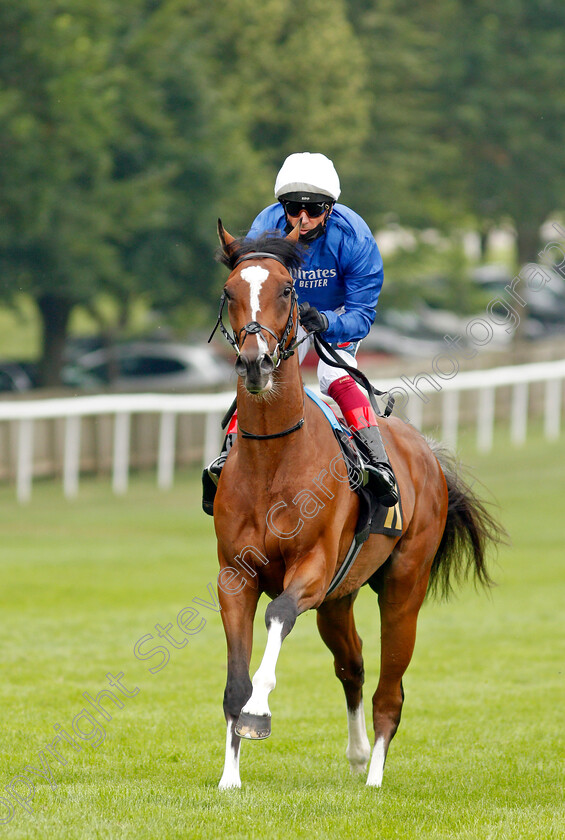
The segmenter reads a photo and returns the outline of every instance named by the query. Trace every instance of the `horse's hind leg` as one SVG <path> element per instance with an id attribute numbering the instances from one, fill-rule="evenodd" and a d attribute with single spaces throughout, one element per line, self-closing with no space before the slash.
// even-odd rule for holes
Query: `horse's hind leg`
<path id="1" fill-rule="evenodd" d="M 362 642 L 355 628 L 353 606 L 357 593 L 336 600 L 324 602 L 318 610 L 317 617 L 318 629 L 323 640 L 334 656 L 334 665 L 336 675 L 343 685 L 346 699 L 348 726 L 348 742 L 346 753 L 352 773 L 364 773 L 371 753 L 370 744 L 367 736 L 362 695 L 362 687 L 364 679 L 364 671 L 362 653 Z"/>
<path id="2" fill-rule="evenodd" d="M 373 698 L 373 717 L 375 741 L 366 785 L 381 787 L 387 751 L 399 725 L 404 697 L 402 678 L 410 662 L 414 648 L 418 613 L 425 596 L 429 572 L 418 578 L 420 571 L 412 566 L 409 572 L 404 574 L 392 569 L 383 581 L 379 596 L 379 603 L 381 618 L 381 665 L 379 683 Z M 401 559 L 397 556 L 399 570 L 402 566 Z"/>

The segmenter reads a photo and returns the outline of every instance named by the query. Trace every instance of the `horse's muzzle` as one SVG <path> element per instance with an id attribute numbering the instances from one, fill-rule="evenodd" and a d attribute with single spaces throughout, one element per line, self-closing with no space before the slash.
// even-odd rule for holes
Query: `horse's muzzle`
<path id="1" fill-rule="evenodd" d="M 251 357 L 242 352 L 238 357 L 235 363 L 235 370 L 238 376 L 241 377 L 245 386 L 250 393 L 258 394 L 271 388 L 271 378 L 274 368 L 274 362 L 270 355 L 263 353 L 259 354 L 255 357 Z"/>

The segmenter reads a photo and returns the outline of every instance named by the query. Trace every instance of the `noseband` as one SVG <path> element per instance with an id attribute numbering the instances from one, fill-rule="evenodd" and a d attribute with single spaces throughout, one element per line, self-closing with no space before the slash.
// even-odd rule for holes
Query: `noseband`
<path id="1" fill-rule="evenodd" d="M 304 339 L 294 343 L 290 347 L 285 346 L 294 325 L 293 318 L 295 307 L 297 303 L 295 288 L 291 286 L 291 295 L 290 310 L 286 324 L 280 339 L 271 328 L 256 321 L 251 321 L 240 329 L 237 335 L 232 336 L 223 324 L 223 310 L 226 300 L 225 291 L 220 298 L 220 305 L 216 324 L 208 340 L 208 344 L 212 339 L 218 327 L 224 336 L 232 346 L 239 357 L 243 346 L 248 335 L 260 334 L 263 330 L 270 334 L 277 342 L 274 350 L 269 356 L 273 365 L 273 369 L 279 368 L 280 362 L 287 359 L 294 354 L 295 349 Z M 279 256 L 264 252 L 252 252 L 240 256 L 234 264 L 234 269 L 244 261 L 262 259 L 272 259 L 277 261 L 287 268 L 284 262 Z"/>

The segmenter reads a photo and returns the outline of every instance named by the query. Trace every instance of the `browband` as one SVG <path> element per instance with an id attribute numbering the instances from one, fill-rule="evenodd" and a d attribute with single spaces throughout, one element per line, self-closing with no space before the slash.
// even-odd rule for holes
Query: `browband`
<path id="1" fill-rule="evenodd" d="M 275 260 L 282 264 L 286 269 L 286 264 L 282 258 L 276 255 L 270 253 L 264 252 L 252 252 L 243 255 L 239 257 L 235 263 L 233 268 L 235 269 L 241 262 L 252 259 L 262 259 L 266 258 Z"/>

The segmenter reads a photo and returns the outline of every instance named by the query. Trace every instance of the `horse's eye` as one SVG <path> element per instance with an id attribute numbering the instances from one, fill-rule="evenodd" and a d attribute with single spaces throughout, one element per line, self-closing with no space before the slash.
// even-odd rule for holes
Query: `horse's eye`
<path id="1" fill-rule="evenodd" d="M 291 293 L 291 287 L 285 287 L 283 291 L 283 294 L 285 297 L 289 297 Z"/>

